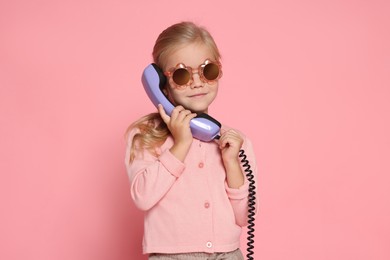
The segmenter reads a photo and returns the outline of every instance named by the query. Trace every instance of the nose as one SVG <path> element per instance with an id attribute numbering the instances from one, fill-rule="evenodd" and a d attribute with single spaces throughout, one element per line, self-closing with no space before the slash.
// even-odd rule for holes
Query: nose
<path id="1" fill-rule="evenodd" d="M 190 87 L 192 88 L 196 88 L 203 87 L 203 82 L 200 77 L 199 72 L 197 70 L 193 70 L 192 73 L 192 79 L 193 81 Z"/>

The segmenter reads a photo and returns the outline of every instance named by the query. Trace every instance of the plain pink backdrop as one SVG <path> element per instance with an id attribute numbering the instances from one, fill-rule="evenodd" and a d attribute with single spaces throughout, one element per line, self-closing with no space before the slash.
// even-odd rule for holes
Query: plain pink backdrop
<path id="1" fill-rule="evenodd" d="M 141 253 L 142 213 L 135 208 L 130 198 L 129 185 L 124 166 L 124 131 L 133 120 L 154 110 L 142 88 L 140 78 L 143 69 L 151 60 L 151 51 L 157 35 L 166 27 L 181 20 L 191 20 L 206 26 L 213 34 L 223 55 L 224 75 L 221 81 L 219 95 L 209 112 L 221 122 L 240 129 L 253 140 L 260 169 L 259 184 L 260 212 L 256 221 L 255 259 L 270 260 L 300 259 L 337 260 L 390 259 L 390 18 L 390 1 L 310 0 L 222 1 L 123 1 L 115 0 L 53 1 L 1 0 L 0 8 L 0 259 L 11 260 L 111 260 L 146 259 Z"/>

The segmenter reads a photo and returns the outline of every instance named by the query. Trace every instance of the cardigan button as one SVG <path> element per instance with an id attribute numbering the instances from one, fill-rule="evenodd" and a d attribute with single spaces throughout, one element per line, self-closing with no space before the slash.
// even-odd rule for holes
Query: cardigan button
<path id="1" fill-rule="evenodd" d="M 204 206 L 206 209 L 210 207 L 210 203 L 209 202 L 206 202 L 205 201 Z"/>
<path id="2" fill-rule="evenodd" d="M 199 168 L 203 168 L 204 167 L 204 163 L 202 162 L 201 161 L 198 165 Z"/>
<path id="3" fill-rule="evenodd" d="M 212 246 L 212 243 L 210 241 L 206 243 L 206 247 L 209 248 L 213 247 Z"/>

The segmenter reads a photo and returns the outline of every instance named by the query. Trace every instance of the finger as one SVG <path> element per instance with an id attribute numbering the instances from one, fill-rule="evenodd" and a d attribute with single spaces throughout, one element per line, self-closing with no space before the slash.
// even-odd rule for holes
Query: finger
<path id="1" fill-rule="evenodd" d="M 172 119 L 176 119 L 182 110 L 185 110 L 183 109 L 185 108 L 180 105 L 179 105 L 175 107 L 172 111 L 171 115 Z"/>
<path id="2" fill-rule="evenodd" d="M 182 121 L 186 120 L 187 116 L 193 113 L 189 110 L 181 110 L 178 115 L 178 120 L 182 122 Z"/>
<path id="3" fill-rule="evenodd" d="M 225 133 L 224 131 L 224 136 L 238 140 L 241 140 L 242 138 L 240 134 L 234 130 L 232 129 L 227 130 Z"/>
<path id="4" fill-rule="evenodd" d="M 158 110 L 162 119 L 164 122 L 164 123 L 168 124 L 170 122 L 170 118 L 166 113 L 162 105 L 160 103 L 158 106 Z"/>
<path id="5" fill-rule="evenodd" d="M 220 134 L 221 132 L 221 136 L 220 139 L 223 140 L 229 137 L 230 135 L 231 137 L 231 133 L 230 130 L 222 129 L 221 128 Z"/>
<path id="6" fill-rule="evenodd" d="M 224 148 L 230 146 L 235 147 L 239 147 L 241 144 L 241 137 L 236 133 L 229 130 L 230 131 L 227 131 L 221 136 L 220 141 L 220 148 Z"/>
<path id="7" fill-rule="evenodd" d="M 223 128 L 221 128 L 220 131 L 221 136 L 227 132 L 227 130 Z"/>
<path id="8" fill-rule="evenodd" d="M 221 132 L 221 137 L 227 137 L 235 135 L 236 132 L 231 129 L 225 130 L 227 129 L 221 129 L 220 134 Z"/>
<path id="9" fill-rule="evenodd" d="M 197 116 L 197 114 L 195 113 L 191 113 L 191 110 L 190 113 L 186 115 L 186 116 L 183 121 L 183 123 L 185 123 L 189 125 L 191 120 Z"/>
<path id="10" fill-rule="evenodd" d="M 222 149 L 226 147 L 229 143 L 229 140 L 227 136 L 226 137 L 226 132 L 223 134 L 222 134 L 219 140 L 219 147 Z"/>

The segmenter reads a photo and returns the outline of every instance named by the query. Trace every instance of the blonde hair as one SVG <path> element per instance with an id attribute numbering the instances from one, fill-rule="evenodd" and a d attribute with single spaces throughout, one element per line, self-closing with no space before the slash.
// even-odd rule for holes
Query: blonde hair
<path id="1" fill-rule="evenodd" d="M 210 33 L 203 27 L 197 25 L 192 22 L 185 21 L 172 25 L 161 32 L 156 41 L 152 52 L 153 60 L 160 68 L 165 68 L 167 57 L 181 47 L 193 43 L 200 43 L 204 44 L 210 48 L 216 60 L 220 60 L 221 56 L 216 44 Z M 126 140 L 130 131 L 135 128 L 140 131 L 134 135 L 130 149 L 130 163 L 134 160 L 136 152 L 145 149 L 156 155 L 155 148 L 162 145 L 170 133 L 166 125 L 162 120 L 159 113 L 151 113 L 139 119 L 129 126 L 126 132 Z"/>
<path id="2" fill-rule="evenodd" d="M 214 40 L 210 33 L 203 27 L 195 25 L 193 22 L 180 22 L 182 23 L 175 24 L 169 27 L 162 32 L 157 39 L 152 53 L 154 62 L 160 67 L 164 69 L 167 57 L 179 48 L 185 45 L 192 43 L 202 43 L 209 47 L 214 55 L 215 60 L 219 60 L 221 57 L 220 53 Z"/>

